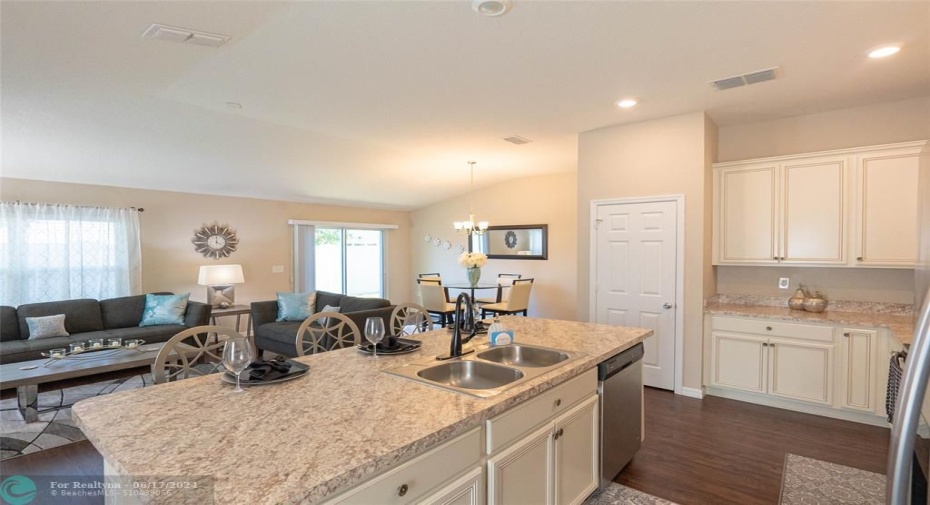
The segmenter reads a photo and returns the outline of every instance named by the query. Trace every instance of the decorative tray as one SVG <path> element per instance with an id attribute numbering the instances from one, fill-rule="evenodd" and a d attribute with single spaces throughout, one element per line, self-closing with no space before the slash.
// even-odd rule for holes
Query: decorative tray
<path id="1" fill-rule="evenodd" d="M 291 360 L 278 361 L 278 362 L 290 364 L 290 368 L 287 372 L 275 374 L 274 378 L 266 379 L 253 379 L 251 372 L 256 369 L 265 365 L 265 362 L 258 362 L 250 364 L 242 373 L 240 382 L 242 386 L 255 386 L 273 384 L 295 379 L 304 375 L 309 371 L 309 365 Z M 233 373 L 225 372 L 220 375 L 222 381 L 232 384 L 236 384 L 236 378 Z"/>
<path id="2" fill-rule="evenodd" d="M 420 349 L 421 345 L 421 341 L 401 337 L 397 339 L 399 345 L 397 347 L 390 349 L 385 349 L 379 345 L 378 350 L 378 355 L 392 355 L 412 353 Z M 368 354 L 372 354 L 372 344 L 367 343 L 365 344 L 361 344 L 357 347 L 359 351 Z"/>

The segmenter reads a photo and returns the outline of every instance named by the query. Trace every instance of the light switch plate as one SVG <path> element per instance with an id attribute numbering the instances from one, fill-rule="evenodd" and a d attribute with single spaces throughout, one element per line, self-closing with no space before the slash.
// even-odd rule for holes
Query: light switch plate
<path id="1" fill-rule="evenodd" d="M 276 265 L 278 266 L 272 266 L 272 273 L 284 273 L 284 266 Z"/>
<path id="2" fill-rule="evenodd" d="M 780 277 L 778 281 L 778 288 L 781 289 L 788 289 L 790 280 L 786 277 Z"/>

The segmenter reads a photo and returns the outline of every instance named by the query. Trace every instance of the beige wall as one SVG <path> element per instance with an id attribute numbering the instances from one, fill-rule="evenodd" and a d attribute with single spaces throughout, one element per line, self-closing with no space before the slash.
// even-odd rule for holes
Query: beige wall
<path id="1" fill-rule="evenodd" d="M 918 140 L 930 139 L 930 97 L 872 105 L 757 123 L 719 128 L 719 161 L 729 161 Z M 823 291 L 831 299 L 905 303 L 912 303 L 914 290 L 914 270 L 874 269 L 750 267 L 717 266 L 717 291 L 721 293 L 781 296 L 787 292 L 775 288 L 778 276 L 790 276 L 794 286 L 797 280 Z"/>
<path id="2" fill-rule="evenodd" d="M 710 256 L 706 254 L 705 240 L 709 241 L 705 204 L 709 165 L 713 155 L 708 152 L 714 143 L 715 130 L 702 112 L 584 132 L 579 137 L 578 198 L 578 317 L 587 321 L 589 312 L 589 297 L 590 205 L 592 200 L 682 194 L 685 199 L 684 329 L 684 361 L 683 386 L 690 388 L 701 388 L 702 366 L 703 303 L 705 279 L 710 276 Z"/>
<path id="3" fill-rule="evenodd" d="M 723 127 L 719 129 L 718 162 L 748 159 L 899 142 L 930 139 L 930 96 L 916 99 L 878 104 L 756 123 Z"/>
<path id="4" fill-rule="evenodd" d="M 478 220 L 488 220 L 492 225 L 548 224 L 548 260 L 513 260 L 491 259 L 482 270 L 482 282 L 494 282 L 498 273 L 518 273 L 535 279 L 530 301 L 529 316 L 555 319 L 574 320 L 576 315 L 576 204 L 575 196 L 576 178 L 574 172 L 518 179 L 479 189 L 475 193 L 474 209 Z M 457 264 L 460 246 L 468 246 L 465 238 L 455 234 L 452 223 L 467 218 L 469 206 L 469 196 L 462 196 L 411 212 L 412 229 L 411 233 L 412 277 L 421 272 L 439 272 L 444 279 L 465 280 L 463 268 Z M 424 242 L 425 234 L 451 242 L 454 246 L 449 250 Z M 415 283 L 410 292 L 411 301 L 416 299 Z"/>
<path id="5" fill-rule="evenodd" d="M 146 210 L 140 214 L 143 264 L 143 288 L 145 292 L 157 291 L 190 292 L 193 300 L 203 301 L 206 297 L 205 288 L 196 284 L 200 265 L 233 263 L 242 265 L 246 282 L 236 287 L 236 302 L 246 304 L 255 301 L 273 299 L 276 291 L 291 290 L 292 256 L 292 227 L 287 224 L 288 219 L 389 224 L 396 224 L 400 228 L 387 232 L 388 299 L 402 299 L 411 288 L 409 263 L 410 251 L 409 213 L 339 206 L 305 204 L 233 197 L 212 196 L 170 192 L 4 178 L 0 180 L 0 200 L 9 201 L 40 202 L 99 206 L 140 207 Z M 205 258 L 194 250 L 191 240 L 195 229 L 215 221 L 228 225 L 236 231 L 240 241 L 238 250 L 227 260 L 219 261 Z M 284 266 L 285 273 L 271 273 L 274 265 Z"/>

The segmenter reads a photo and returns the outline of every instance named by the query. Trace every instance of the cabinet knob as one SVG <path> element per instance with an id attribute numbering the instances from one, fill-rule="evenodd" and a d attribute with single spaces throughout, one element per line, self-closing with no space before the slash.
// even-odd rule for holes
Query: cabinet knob
<path id="1" fill-rule="evenodd" d="M 764 347 L 766 347 L 770 344 L 763 342 L 762 345 Z"/>
<path id="2" fill-rule="evenodd" d="M 846 332 L 842 335 L 845 337 L 849 337 L 850 335 L 850 333 L 848 332 Z"/>
<path id="3" fill-rule="evenodd" d="M 771 347 L 775 347 L 775 344 L 774 343 L 770 343 L 769 346 Z"/>
<path id="4" fill-rule="evenodd" d="M 560 399 L 556 399 L 554 403 L 555 407 L 557 407 L 561 406 L 562 402 L 562 400 Z"/>
<path id="5" fill-rule="evenodd" d="M 773 257 L 773 260 L 778 260 L 779 258 L 780 257 L 777 256 Z"/>
<path id="6" fill-rule="evenodd" d="M 861 256 L 859 257 L 857 257 L 856 260 L 859 261 L 863 261 L 863 257 Z"/>
<path id="7" fill-rule="evenodd" d="M 553 436 L 553 440 L 558 440 L 560 436 L 558 431 L 556 431 Z"/>
<path id="8" fill-rule="evenodd" d="M 407 484 L 403 484 L 398 488 L 397 493 L 398 491 L 398 496 L 402 497 L 406 495 L 409 489 L 409 487 Z"/>
<path id="9" fill-rule="evenodd" d="M 560 437 L 564 435 L 564 430 L 565 429 L 561 428 L 560 427 L 559 432 Z"/>
<path id="10" fill-rule="evenodd" d="M 766 329 L 768 331 L 772 331 L 773 328 L 770 326 L 766 326 L 765 330 Z"/>

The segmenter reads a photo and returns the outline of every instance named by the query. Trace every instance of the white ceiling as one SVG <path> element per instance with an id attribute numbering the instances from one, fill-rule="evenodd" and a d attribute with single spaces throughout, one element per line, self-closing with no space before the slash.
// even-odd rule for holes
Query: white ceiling
<path id="1" fill-rule="evenodd" d="M 498 19 L 478 16 L 467 1 L 209 2 L 2 2 L 2 176 L 301 201 L 332 202 L 411 210 L 467 191 L 467 160 L 476 159 L 476 185 L 481 186 L 519 177 L 576 170 L 577 133 L 591 129 L 703 110 L 720 126 L 765 120 L 930 95 L 930 2 L 639 2 L 514 0 L 514 11 Z M 233 40 L 218 49 L 140 38 L 152 22 L 229 35 Z M 715 93 L 706 82 L 779 65 L 784 69 L 781 80 Z M 902 53 L 884 60 L 868 60 L 866 50 L 888 43 L 904 43 Z M 628 95 L 640 99 L 640 105 L 628 111 L 615 107 L 613 102 Z M 535 140 L 517 147 L 501 140 L 515 134 Z M 230 110 L 226 102 L 241 102 L 241 110 Z"/>

